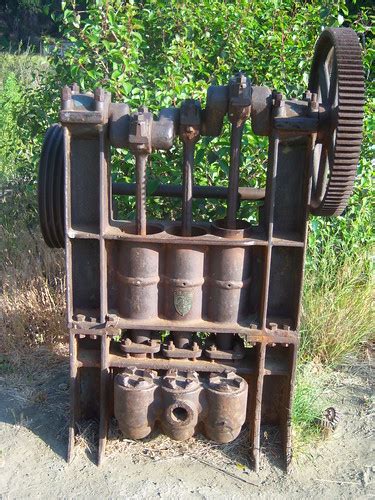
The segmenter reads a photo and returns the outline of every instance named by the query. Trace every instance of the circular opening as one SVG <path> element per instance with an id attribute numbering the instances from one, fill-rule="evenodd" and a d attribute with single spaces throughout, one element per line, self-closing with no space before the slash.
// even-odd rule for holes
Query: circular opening
<path id="1" fill-rule="evenodd" d="M 175 226 L 173 226 L 167 229 L 166 232 L 171 235 L 177 236 L 181 236 L 187 238 L 193 237 L 202 236 L 208 233 L 209 232 L 205 229 L 201 227 L 197 226 L 193 226 L 191 231 L 191 235 L 189 236 L 182 235 L 182 227 L 179 225 Z"/>
<path id="2" fill-rule="evenodd" d="M 147 223 L 146 230 L 146 235 L 151 235 L 163 232 L 164 228 L 162 224 L 154 223 Z M 127 223 L 120 227 L 122 231 L 127 233 L 130 234 L 137 235 L 137 232 L 135 223 L 131 222 Z"/>
<path id="3" fill-rule="evenodd" d="M 185 408 L 181 407 L 177 407 L 173 409 L 171 415 L 173 420 L 177 422 L 185 422 L 187 421 L 189 416 L 187 411 Z"/>
<path id="4" fill-rule="evenodd" d="M 212 222 L 212 230 L 214 234 L 224 237 L 234 238 L 239 237 L 246 237 L 248 236 L 252 226 L 249 222 L 242 220 L 235 220 L 235 227 L 231 228 L 228 228 L 228 224 L 227 219 L 221 219 L 216 221 Z"/>
<path id="5" fill-rule="evenodd" d="M 235 227 L 233 228 L 227 228 L 228 224 L 227 219 L 221 219 L 213 222 L 213 226 L 230 231 L 235 230 L 243 230 L 247 229 L 251 227 L 251 225 L 249 222 L 242 220 L 236 220 L 235 223 Z"/>

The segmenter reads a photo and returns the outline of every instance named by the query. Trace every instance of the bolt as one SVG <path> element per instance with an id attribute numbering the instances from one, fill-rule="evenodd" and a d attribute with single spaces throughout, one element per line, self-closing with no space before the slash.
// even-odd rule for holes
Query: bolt
<path id="1" fill-rule="evenodd" d="M 283 330 L 290 331 L 290 326 L 286 324 L 283 324 Z"/>
<path id="2" fill-rule="evenodd" d="M 82 322 L 85 321 L 86 318 L 84 314 L 76 314 L 74 317 L 76 321 Z"/>
<path id="3" fill-rule="evenodd" d="M 197 342 L 193 342 L 193 343 L 192 347 L 193 351 L 197 351 L 199 350 L 199 346 Z"/>
<path id="4" fill-rule="evenodd" d="M 97 321 L 98 320 L 94 317 L 90 317 L 89 320 L 90 323 L 96 323 Z"/>
<path id="5" fill-rule="evenodd" d="M 79 339 L 83 339 L 87 336 L 86 335 L 82 334 L 79 334 Z"/>
<path id="6" fill-rule="evenodd" d="M 288 346 L 289 348 L 289 344 L 287 343 L 283 344 L 283 346 L 287 348 Z"/>
<path id="7" fill-rule="evenodd" d="M 281 93 L 276 93 L 275 98 L 275 105 L 276 107 L 280 107 L 286 104 L 284 102 L 283 99 L 283 94 Z"/>
<path id="8" fill-rule="evenodd" d="M 124 345 L 129 346 L 133 343 L 132 342 L 130 338 L 126 338 L 124 341 Z"/>
<path id="9" fill-rule="evenodd" d="M 277 330 L 278 326 L 278 324 L 276 323 L 271 322 L 270 324 L 269 322 L 269 326 L 270 326 L 272 331 L 273 331 Z"/>
<path id="10" fill-rule="evenodd" d="M 71 89 L 69 86 L 65 85 L 62 89 L 61 95 L 62 101 L 66 101 L 70 100 L 72 96 Z"/>
<path id="11" fill-rule="evenodd" d="M 211 344 L 211 346 L 209 348 L 210 351 L 217 351 L 217 348 L 215 344 Z"/>
<path id="12" fill-rule="evenodd" d="M 317 111 L 319 108 L 318 97 L 316 93 L 312 93 L 311 96 L 310 107 L 311 111 Z"/>
<path id="13" fill-rule="evenodd" d="M 106 321 L 111 322 L 116 322 L 117 318 L 117 316 L 112 314 L 108 314 L 110 315 L 106 315 Z"/>
<path id="14" fill-rule="evenodd" d="M 168 342 L 168 350 L 174 350 L 175 348 L 175 346 L 172 340 L 171 340 L 169 341 Z"/>
<path id="15" fill-rule="evenodd" d="M 276 343 L 271 343 L 271 345 L 270 343 L 271 347 L 275 347 L 276 345 Z"/>
<path id="16" fill-rule="evenodd" d="M 90 337 L 94 340 L 98 339 L 97 338 L 97 335 L 93 335 Z"/>
<path id="17" fill-rule="evenodd" d="M 79 93 L 80 89 L 77 83 L 75 81 L 70 87 L 72 91 L 72 92 Z"/>
<path id="18" fill-rule="evenodd" d="M 96 88 L 94 92 L 94 96 L 95 100 L 100 102 L 104 102 L 105 93 L 103 88 L 99 87 L 97 88 Z"/>
<path id="19" fill-rule="evenodd" d="M 257 328 L 257 324 L 252 323 L 251 325 L 250 323 L 250 329 L 252 329 L 256 330 Z"/>
<path id="20" fill-rule="evenodd" d="M 154 347 L 158 344 L 157 343 L 155 339 L 151 339 L 149 341 L 149 345 L 152 347 Z"/>
<path id="21" fill-rule="evenodd" d="M 138 112 L 141 113 L 148 113 L 148 107 L 144 106 L 139 106 L 138 108 Z"/>
<path id="22" fill-rule="evenodd" d="M 312 95 L 310 90 L 308 90 L 304 92 L 303 95 L 303 100 L 310 100 Z"/>

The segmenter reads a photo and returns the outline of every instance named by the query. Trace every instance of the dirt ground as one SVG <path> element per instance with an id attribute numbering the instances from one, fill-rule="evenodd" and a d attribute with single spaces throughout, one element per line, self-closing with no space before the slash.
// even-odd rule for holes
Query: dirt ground
<path id="1" fill-rule="evenodd" d="M 199 437 L 184 443 L 176 443 L 160 435 L 155 435 L 141 443 L 124 440 L 111 439 L 108 446 L 106 462 L 99 468 L 94 464 L 95 448 L 92 439 L 96 432 L 96 422 L 88 422 L 82 429 L 83 435 L 77 439 L 75 458 L 69 466 L 65 461 L 67 442 L 68 389 L 67 381 L 68 365 L 65 356 L 51 357 L 39 354 L 39 362 L 26 372 L 18 373 L 4 365 L 0 382 L 1 397 L 0 406 L 0 499 L 27 498 L 165 498 L 184 499 L 299 498 L 375 498 L 374 421 L 375 412 L 374 397 L 374 370 L 369 362 L 353 363 L 334 374 L 329 391 L 330 401 L 341 413 L 339 428 L 327 439 L 306 449 L 295 458 L 292 473 L 287 476 L 281 471 L 277 453 L 277 434 L 263 428 L 262 461 L 259 475 L 252 471 L 247 460 L 246 429 L 232 445 L 216 446 Z"/>

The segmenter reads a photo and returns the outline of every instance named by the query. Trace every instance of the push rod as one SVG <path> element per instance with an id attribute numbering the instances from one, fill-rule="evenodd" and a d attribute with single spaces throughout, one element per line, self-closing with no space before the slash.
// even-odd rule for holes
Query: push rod
<path id="1" fill-rule="evenodd" d="M 146 167 L 148 155 L 146 154 L 137 154 L 136 157 L 136 227 L 138 235 L 145 236 L 147 231 L 146 226 Z"/>
<path id="2" fill-rule="evenodd" d="M 182 215 L 182 236 L 190 236 L 192 227 L 192 212 L 193 190 L 193 177 L 194 155 L 194 147 L 195 143 L 192 141 L 185 141 L 183 147 L 183 192 Z"/>
<path id="3" fill-rule="evenodd" d="M 241 142 L 244 124 L 233 123 L 231 129 L 230 165 L 228 194 L 227 205 L 227 225 L 229 229 L 236 229 L 236 216 L 238 204 L 239 174 L 240 156 Z"/>

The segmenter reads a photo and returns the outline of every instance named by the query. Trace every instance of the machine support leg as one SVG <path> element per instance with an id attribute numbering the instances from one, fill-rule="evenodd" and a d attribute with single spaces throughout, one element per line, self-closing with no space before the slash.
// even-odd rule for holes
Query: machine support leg
<path id="1" fill-rule="evenodd" d="M 265 343 L 261 343 L 258 348 L 257 358 L 258 360 L 258 373 L 256 383 L 255 396 L 254 394 L 253 422 L 250 436 L 252 448 L 252 455 L 255 472 L 259 472 L 260 460 L 260 433 L 261 419 L 262 399 L 264 375 L 266 345 Z"/>
<path id="2" fill-rule="evenodd" d="M 285 463 L 285 469 L 287 473 L 289 472 L 292 459 L 292 439 L 291 426 L 293 397 L 293 393 L 295 377 L 297 350 L 297 343 L 292 347 L 290 364 L 291 368 L 290 374 L 287 378 L 286 383 L 287 384 L 285 398 L 284 408 L 282 408 L 283 414 L 281 420 L 281 431 L 283 451 Z"/>
<path id="3" fill-rule="evenodd" d="M 110 378 L 109 361 L 109 349 L 110 339 L 106 333 L 103 333 L 101 340 L 101 363 L 100 386 L 100 411 L 99 434 L 98 466 L 99 464 L 100 466 L 104 459 L 108 433 L 109 413 L 109 382 Z"/>
<path id="4" fill-rule="evenodd" d="M 75 434 L 75 427 L 77 416 L 79 400 L 78 395 L 79 387 L 77 361 L 77 355 L 78 341 L 76 336 L 74 332 L 70 332 L 70 345 L 69 349 L 70 363 L 70 420 L 69 425 L 68 446 L 67 459 L 68 463 L 71 463 L 74 454 Z"/>

